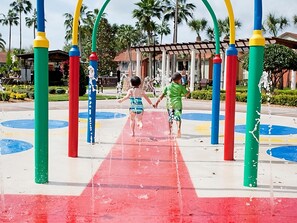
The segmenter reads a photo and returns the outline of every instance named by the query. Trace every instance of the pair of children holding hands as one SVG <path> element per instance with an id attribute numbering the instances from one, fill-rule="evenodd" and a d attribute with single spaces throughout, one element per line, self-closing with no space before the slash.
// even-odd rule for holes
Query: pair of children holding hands
<path id="1" fill-rule="evenodd" d="M 151 105 L 156 109 L 161 100 L 166 96 L 167 100 L 166 105 L 168 114 L 169 132 L 170 136 L 172 132 L 172 125 L 174 120 L 177 125 L 177 137 L 181 137 L 181 125 L 182 103 L 182 96 L 186 97 L 189 96 L 190 92 L 186 87 L 181 84 L 181 79 L 182 77 L 180 73 L 173 74 L 171 83 L 165 87 L 162 93 L 157 100 L 154 105 L 143 89 L 139 88 L 141 84 L 141 79 L 137 76 L 133 76 L 131 79 L 131 88 L 127 92 L 126 96 L 117 101 L 120 103 L 130 98 L 130 106 L 129 110 L 130 114 L 130 119 L 131 135 L 135 137 L 135 124 L 141 129 L 143 124 L 142 123 L 142 118 L 144 110 L 142 99 L 143 98 Z"/>

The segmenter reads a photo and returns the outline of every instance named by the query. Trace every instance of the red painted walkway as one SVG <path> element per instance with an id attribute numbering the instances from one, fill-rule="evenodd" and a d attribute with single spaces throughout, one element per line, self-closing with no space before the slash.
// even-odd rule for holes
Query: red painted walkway
<path id="1" fill-rule="evenodd" d="M 199 198 L 194 189 L 185 163 L 182 157 L 176 141 L 167 136 L 167 117 L 165 113 L 155 112 L 146 112 L 144 118 L 144 127 L 134 138 L 130 137 L 129 121 L 127 122 L 120 136 L 111 151 L 95 174 L 93 179 L 80 196 L 13 195 L 4 194 L 1 211 L 0 222 L 104 222 L 135 223 L 204 222 L 270 222 L 297 222 L 297 199 L 287 199 L 281 198 L 281 202 L 277 199 L 263 198 L 265 199 L 249 198 Z"/>

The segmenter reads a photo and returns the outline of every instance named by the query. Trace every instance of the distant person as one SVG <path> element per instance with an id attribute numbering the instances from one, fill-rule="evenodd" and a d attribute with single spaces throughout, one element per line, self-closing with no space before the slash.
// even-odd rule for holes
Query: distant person
<path id="1" fill-rule="evenodd" d="M 184 69 L 181 74 L 182 78 L 181 79 L 181 84 L 186 87 L 188 86 L 188 76 L 185 69 Z"/>
<path id="2" fill-rule="evenodd" d="M 159 97 L 154 107 L 157 107 L 161 100 L 166 96 L 167 98 L 167 103 L 166 103 L 168 114 L 169 128 L 169 132 L 171 136 L 172 133 L 172 128 L 173 120 L 176 121 L 177 127 L 177 137 L 181 137 L 181 125 L 182 103 L 182 96 L 186 97 L 190 95 L 190 90 L 181 84 L 182 75 L 179 73 L 174 73 L 172 77 L 172 82 L 164 88 L 163 92 L 162 93 Z"/>
<path id="3" fill-rule="evenodd" d="M 120 82 L 121 80 L 121 73 L 119 69 L 117 71 L 117 82 Z"/>
<path id="4" fill-rule="evenodd" d="M 134 137 L 135 135 L 135 122 L 140 130 L 141 129 L 143 125 L 142 121 L 142 117 L 144 112 L 143 102 L 142 104 L 142 98 L 145 98 L 147 102 L 151 105 L 153 105 L 151 101 L 146 94 L 144 90 L 140 88 L 141 83 L 141 79 L 137 76 L 133 76 L 130 81 L 132 88 L 130 88 L 127 92 L 126 96 L 119 100 L 117 101 L 120 103 L 128 99 L 130 99 L 130 106 L 129 110 L 130 112 L 130 120 L 131 136 Z"/>

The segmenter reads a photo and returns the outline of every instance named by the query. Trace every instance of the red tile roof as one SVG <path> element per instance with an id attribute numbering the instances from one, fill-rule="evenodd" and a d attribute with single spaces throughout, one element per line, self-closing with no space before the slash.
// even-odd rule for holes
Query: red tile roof
<path id="1" fill-rule="evenodd" d="M 129 61 L 129 57 L 128 52 L 126 49 L 125 51 L 123 51 L 117 55 L 114 59 L 114 61 L 123 62 L 127 61 L 127 62 Z M 131 57 L 132 61 L 136 61 L 136 50 L 132 49 L 131 50 Z"/>
<path id="2" fill-rule="evenodd" d="M 297 41 L 297 33 L 286 32 L 282 34 L 277 38 L 281 38 L 290 40 Z"/>

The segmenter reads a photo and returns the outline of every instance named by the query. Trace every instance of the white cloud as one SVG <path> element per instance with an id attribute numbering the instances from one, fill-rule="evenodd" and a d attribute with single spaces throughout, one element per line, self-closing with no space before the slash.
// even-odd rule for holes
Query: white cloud
<path id="1" fill-rule="evenodd" d="M 64 40 L 65 31 L 63 14 L 67 12 L 70 13 L 74 13 L 76 1 L 71 1 L 51 0 L 49 1 L 45 1 L 46 35 L 50 42 L 50 49 L 62 49 L 65 41 Z M 125 24 L 130 24 L 134 25 L 136 20 L 132 18 L 132 11 L 136 8 L 134 4 L 140 0 L 111 0 L 105 10 L 106 16 L 110 23 Z M 252 34 L 254 19 L 253 17 L 254 9 L 253 1 L 239 1 L 233 0 L 231 1 L 235 18 L 240 20 L 242 24 L 242 28 L 236 31 L 236 38 L 250 38 Z M 264 21 L 266 15 L 270 12 L 275 13 L 276 16 L 285 16 L 290 20 L 292 20 L 293 15 L 297 14 L 296 10 L 297 2 L 296 0 L 275 1 L 276 0 L 263 0 L 263 16 L 262 20 Z M 196 5 L 196 9 L 194 15 L 196 19 L 206 18 L 211 26 L 213 25 L 211 17 L 207 9 L 201 1 L 187 0 Z M 191 31 L 186 25 L 179 26 L 178 35 L 178 42 L 190 42 L 195 41 L 196 36 L 195 32 Z M 227 17 L 228 13 L 224 1 L 209 0 L 209 3 L 212 7 L 218 19 L 223 19 Z M 28 48 L 33 45 L 33 31 L 23 25 L 23 47 Z M 19 46 L 19 27 L 12 27 L 12 46 L 18 48 Z M 86 0 L 82 3 L 88 6 L 89 10 L 93 10 L 95 8 L 99 8 L 103 5 L 103 1 Z M 14 0 L 1 0 L 1 6 L 0 13 L 8 14 L 9 4 Z M 0 31 L 8 46 L 8 27 L 2 26 Z M 172 35 L 163 38 L 163 43 L 170 43 L 172 40 Z M 292 26 L 283 31 L 297 32 L 297 27 Z M 36 1 L 32 1 L 33 7 L 36 5 Z"/>

